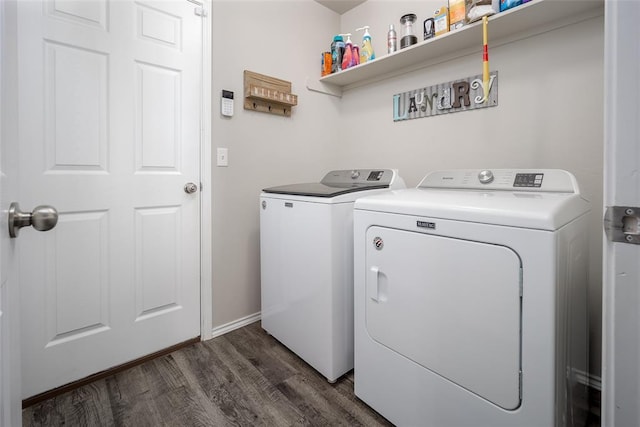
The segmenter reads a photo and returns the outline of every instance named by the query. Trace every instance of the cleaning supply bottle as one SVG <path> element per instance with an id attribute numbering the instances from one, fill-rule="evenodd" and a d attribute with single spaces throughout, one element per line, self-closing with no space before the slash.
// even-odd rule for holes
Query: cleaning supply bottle
<path id="1" fill-rule="evenodd" d="M 360 49 L 360 63 L 365 63 L 375 59 L 375 55 L 374 50 L 372 46 L 371 40 L 371 36 L 369 32 L 369 26 L 364 26 L 364 27 L 356 29 L 356 31 L 364 30 L 363 40 L 362 41 L 362 45 Z"/>
<path id="2" fill-rule="evenodd" d="M 344 43 L 343 38 L 341 34 L 338 35 L 334 36 L 333 41 L 331 44 L 331 54 L 332 58 L 331 73 L 335 73 L 342 70 L 342 62 L 344 50 Z"/>
<path id="3" fill-rule="evenodd" d="M 389 54 L 394 52 L 397 51 L 397 34 L 392 23 L 389 26 L 389 30 L 387 36 L 387 49 Z"/>
<path id="4" fill-rule="evenodd" d="M 351 32 L 346 34 L 341 34 L 341 36 L 346 36 L 347 40 L 345 41 L 344 52 L 342 60 L 342 70 L 345 70 L 349 68 L 353 65 L 353 45 L 351 39 L 350 40 Z"/>
<path id="5" fill-rule="evenodd" d="M 353 44 L 352 49 L 352 66 L 355 66 L 360 64 L 360 54 L 361 56 L 360 50 L 357 44 Z"/>

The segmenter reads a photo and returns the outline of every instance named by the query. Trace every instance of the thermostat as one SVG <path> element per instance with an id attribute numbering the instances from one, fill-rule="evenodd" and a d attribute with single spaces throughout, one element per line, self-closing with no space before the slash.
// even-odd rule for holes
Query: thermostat
<path id="1" fill-rule="evenodd" d="M 221 103 L 221 114 L 225 116 L 231 117 L 234 113 L 234 109 L 233 100 L 234 94 L 232 91 L 222 90 Z"/>

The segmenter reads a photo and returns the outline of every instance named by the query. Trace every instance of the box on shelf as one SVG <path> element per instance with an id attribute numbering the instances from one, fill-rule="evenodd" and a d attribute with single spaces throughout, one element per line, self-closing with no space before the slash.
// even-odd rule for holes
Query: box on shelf
<path id="1" fill-rule="evenodd" d="M 449 31 L 449 14 L 447 6 L 442 6 L 434 12 L 434 17 L 435 35 L 438 36 L 445 33 Z"/>
<path id="2" fill-rule="evenodd" d="M 467 0 L 449 0 L 449 30 L 451 31 L 463 27 L 467 21 Z"/>

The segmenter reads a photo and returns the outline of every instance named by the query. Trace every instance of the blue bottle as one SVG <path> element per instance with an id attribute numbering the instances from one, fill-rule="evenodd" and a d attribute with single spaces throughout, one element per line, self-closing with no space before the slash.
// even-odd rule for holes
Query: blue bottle
<path id="1" fill-rule="evenodd" d="M 335 35 L 333 41 L 331 44 L 331 52 L 332 60 L 331 73 L 335 73 L 342 70 L 342 62 L 345 44 L 344 43 L 342 35 Z"/>

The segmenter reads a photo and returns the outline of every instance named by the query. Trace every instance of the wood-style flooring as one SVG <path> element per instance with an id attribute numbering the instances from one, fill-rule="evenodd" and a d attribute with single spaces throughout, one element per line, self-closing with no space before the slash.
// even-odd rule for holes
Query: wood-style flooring
<path id="1" fill-rule="evenodd" d="M 262 330 L 258 321 L 247 326 L 211 340 L 195 344 L 114 375 L 34 405 L 23 410 L 23 426 L 32 426 L 296 426 L 391 426 L 386 420 L 354 396 L 353 389 L 353 377 L 350 373 L 332 384 L 294 354 Z"/>
<path id="2" fill-rule="evenodd" d="M 23 426 L 186 426 L 388 426 L 392 425 L 356 397 L 353 392 L 353 374 L 349 373 L 332 384 L 298 357 L 262 330 L 258 321 L 242 328 L 205 342 L 200 342 L 29 407 L 23 411 Z M 588 427 L 600 426 L 598 392 L 591 397 L 591 408 L 585 407 L 583 419 Z"/>

